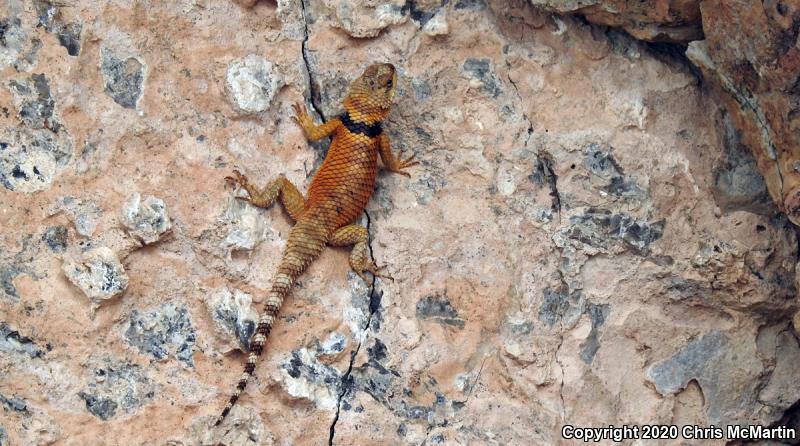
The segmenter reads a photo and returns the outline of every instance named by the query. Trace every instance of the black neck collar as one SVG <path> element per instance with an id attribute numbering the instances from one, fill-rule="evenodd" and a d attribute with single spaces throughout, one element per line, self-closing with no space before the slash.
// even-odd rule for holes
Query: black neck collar
<path id="1" fill-rule="evenodd" d="M 369 124 L 353 120 L 346 110 L 340 117 L 340 119 L 346 128 L 352 133 L 362 134 L 371 138 L 379 136 L 382 132 L 382 126 L 380 122 Z"/>

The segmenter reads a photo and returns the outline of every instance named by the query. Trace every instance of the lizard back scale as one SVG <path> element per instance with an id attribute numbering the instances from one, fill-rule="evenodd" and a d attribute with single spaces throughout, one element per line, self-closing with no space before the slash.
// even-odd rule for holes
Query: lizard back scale
<path id="1" fill-rule="evenodd" d="M 372 194 L 378 169 L 377 159 L 379 155 L 387 170 L 409 176 L 403 169 L 418 164 L 413 155 L 406 159 L 396 158 L 391 149 L 389 138 L 382 130 L 382 124 L 389 113 L 396 84 L 396 70 L 391 64 L 373 64 L 366 69 L 360 77 L 353 81 L 343 102 L 344 114 L 316 126 L 303 105 L 294 103 L 295 119 L 311 142 L 332 135 L 327 155 L 309 187 L 307 198 L 283 175 L 258 190 L 244 175 L 237 171 L 228 179 L 247 192 L 248 197 L 240 197 L 254 205 L 266 208 L 279 199 L 295 224 L 291 230 L 261 316 L 250 345 L 250 352 L 242 375 L 229 401 L 216 421 L 215 426 L 221 423 L 236 403 L 254 372 L 258 358 L 264 350 L 266 340 L 284 301 L 298 277 L 326 246 L 353 246 L 349 259 L 350 267 L 367 282 L 366 271 L 378 276 L 379 269 L 370 258 L 367 228 L 352 222 L 363 212 Z"/>

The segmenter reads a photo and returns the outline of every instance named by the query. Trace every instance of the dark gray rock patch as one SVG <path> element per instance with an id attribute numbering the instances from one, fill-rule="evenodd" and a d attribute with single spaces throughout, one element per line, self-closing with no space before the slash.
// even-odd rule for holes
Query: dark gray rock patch
<path id="1" fill-rule="evenodd" d="M 234 335 L 238 341 L 239 347 L 244 351 L 249 351 L 249 345 L 250 339 L 255 331 L 259 318 L 258 314 L 252 307 L 252 296 L 237 289 L 232 290 L 224 288 L 213 294 L 207 302 L 208 307 L 218 327 L 230 335 Z"/>
<path id="2" fill-rule="evenodd" d="M 66 250 L 68 243 L 68 231 L 66 227 L 62 226 L 53 226 L 46 229 L 42 236 L 42 240 L 53 253 L 62 253 Z"/>
<path id="3" fill-rule="evenodd" d="M 41 358 L 46 352 L 50 350 L 49 344 L 43 348 L 39 346 L 31 339 L 21 334 L 5 322 L 0 322 L 0 352 L 7 354 L 18 354 L 25 355 L 31 358 Z"/>
<path id="4" fill-rule="evenodd" d="M 599 336 L 599 329 L 605 322 L 610 312 L 610 305 L 606 304 L 599 304 L 587 303 L 586 309 L 586 313 L 590 318 L 592 325 L 590 333 L 586 340 L 582 344 L 580 354 L 582 360 L 587 364 L 591 364 L 596 354 L 600 347 Z"/>
<path id="5" fill-rule="evenodd" d="M 481 82 L 482 86 L 481 91 L 489 96 L 496 98 L 502 93 L 501 84 L 492 67 L 489 59 L 483 59 L 467 58 L 462 66 L 465 73 Z"/>
<path id="6" fill-rule="evenodd" d="M 144 65 L 137 59 L 133 57 L 119 57 L 106 50 L 101 52 L 101 68 L 105 81 L 105 93 L 121 106 L 130 109 L 135 109 L 139 100 L 143 94 L 144 71 Z"/>
<path id="7" fill-rule="evenodd" d="M 410 18 L 416 22 L 423 28 L 427 22 L 436 15 L 440 8 L 446 4 L 449 0 L 442 0 L 436 3 L 430 2 L 425 2 L 421 5 L 416 0 L 409 0 L 405 4 L 400 11 L 404 14 L 408 14 Z"/>
<path id="8" fill-rule="evenodd" d="M 568 238 L 586 245 L 603 250 L 609 250 L 620 241 L 624 248 L 637 255 L 645 256 L 649 254 L 651 244 L 662 237 L 665 224 L 665 220 L 650 222 L 636 219 L 625 213 L 613 213 L 607 210 L 590 208 L 582 215 L 571 217 L 571 226 L 565 231 Z"/>
<path id="9" fill-rule="evenodd" d="M 186 308 L 172 303 L 168 303 L 144 313 L 134 310 L 130 316 L 128 326 L 124 335 L 126 341 L 137 348 L 143 353 L 149 354 L 159 360 L 163 360 L 172 355 L 189 367 L 193 366 L 192 355 L 196 338 L 196 333 L 193 327 Z"/>
<path id="10" fill-rule="evenodd" d="M 37 128 L 47 128 L 57 133 L 61 125 L 59 122 L 52 119 L 54 114 L 55 104 L 50 91 L 49 82 L 43 74 L 33 74 L 30 78 L 30 82 L 11 80 L 8 85 L 15 91 L 19 97 L 23 98 L 19 107 L 18 117 L 27 125 Z"/>
<path id="11" fill-rule="evenodd" d="M 619 197 L 635 198 L 641 200 L 645 199 L 647 195 L 645 190 L 639 187 L 635 179 L 626 175 L 623 169 L 612 155 L 612 148 L 599 144 L 590 144 L 585 150 L 584 166 L 591 173 L 593 178 L 601 179 L 606 183 L 595 186 L 600 190 L 612 196 Z"/>
<path id="12" fill-rule="evenodd" d="M 454 6 L 455 10 L 471 10 L 477 12 L 485 10 L 487 6 L 484 0 L 458 0 Z"/>
<path id="13" fill-rule="evenodd" d="M 756 161 L 751 152 L 741 141 L 741 136 L 729 116 L 723 116 L 720 128 L 723 132 L 724 144 L 724 159 L 714 170 L 714 185 L 712 189 L 712 193 L 716 202 L 723 211 L 728 212 L 743 210 L 763 215 L 772 215 L 777 211 L 770 197 L 764 179 L 757 167 Z"/>
<path id="14" fill-rule="evenodd" d="M 108 398 L 103 398 L 88 394 L 84 392 L 80 392 L 78 395 L 84 400 L 88 411 L 93 415 L 104 421 L 106 421 L 115 415 L 118 406 L 116 402 Z"/>
<path id="15" fill-rule="evenodd" d="M 13 282 L 17 276 L 26 272 L 26 269 L 13 264 L 11 265 L 0 265 L 0 289 L 7 298 L 15 299 L 19 299 L 19 295 L 16 288 L 13 283 Z"/>
<path id="16" fill-rule="evenodd" d="M 128 414 L 152 400 L 155 395 L 157 387 L 138 365 L 123 361 L 113 361 L 107 358 L 100 360 L 90 360 L 91 364 L 87 369 L 90 374 L 87 378 L 88 384 L 86 388 L 77 395 L 85 401 L 87 410 L 95 416 L 105 421 L 115 416 L 120 410 Z"/>
<path id="17" fill-rule="evenodd" d="M 565 285 L 557 289 L 547 287 L 543 289 L 543 300 L 540 306 L 538 317 L 540 321 L 552 327 L 555 324 L 564 320 L 570 320 L 574 319 L 582 312 L 584 299 L 580 291 L 576 291 L 569 292 Z"/>
<path id="18" fill-rule="evenodd" d="M 0 393 L 0 405 L 1 405 L 8 410 L 24 413 L 28 413 L 27 405 L 25 401 L 21 398 L 17 396 L 6 397 Z"/>
<path id="19" fill-rule="evenodd" d="M 729 341 L 728 337 L 718 330 L 714 330 L 699 338 L 692 341 L 670 358 L 654 365 L 647 372 L 647 376 L 655 384 L 657 391 L 663 395 L 676 393 L 685 388 L 691 379 L 706 378 L 713 362 L 724 353 Z"/>
<path id="20" fill-rule="evenodd" d="M 437 294 L 424 297 L 417 302 L 416 309 L 416 315 L 418 319 L 427 320 L 433 320 L 441 324 L 453 326 L 460 329 L 464 328 L 465 321 L 459 317 L 457 312 L 452 306 L 447 296 Z"/>
<path id="21" fill-rule="evenodd" d="M 46 31 L 56 35 L 60 43 L 67 51 L 70 56 L 76 56 L 80 54 L 81 45 L 80 36 L 82 29 L 82 25 L 78 22 L 68 22 L 64 18 L 59 4 L 55 2 L 36 0 L 35 2 L 39 22 L 39 26 L 44 27 Z"/>

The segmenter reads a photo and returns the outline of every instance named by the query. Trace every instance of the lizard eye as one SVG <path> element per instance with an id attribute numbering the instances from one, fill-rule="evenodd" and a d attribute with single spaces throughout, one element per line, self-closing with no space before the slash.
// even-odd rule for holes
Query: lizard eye
<path id="1" fill-rule="evenodd" d="M 393 80 L 391 79 L 389 79 L 386 85 L 391 88 L 393 85 Z"/>

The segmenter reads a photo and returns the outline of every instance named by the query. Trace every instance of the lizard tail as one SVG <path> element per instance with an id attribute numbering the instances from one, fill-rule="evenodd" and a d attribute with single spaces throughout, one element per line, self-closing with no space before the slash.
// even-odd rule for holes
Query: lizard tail
<path id="1" fill-rule="evenodd" d="M 215 422 L 214 426 L 219 426 L 230 411 L 246 388 L 249 378 L 253 376 L 258 358 L 262 354 L 266 341 L 285 298 L 289 293 L 296 279 L 313 259 L 317 257 L 324 247 L 324 243 L 314 241 L 309 237 L 303 237 L 299 230 L 301 237 L 292 237 L 291 232 L 286 250 L 274 280 L 270 294 L 265 303 L 264 309 L 249 347 L 250 352 L 243 372 L 229 401 Z"/>

